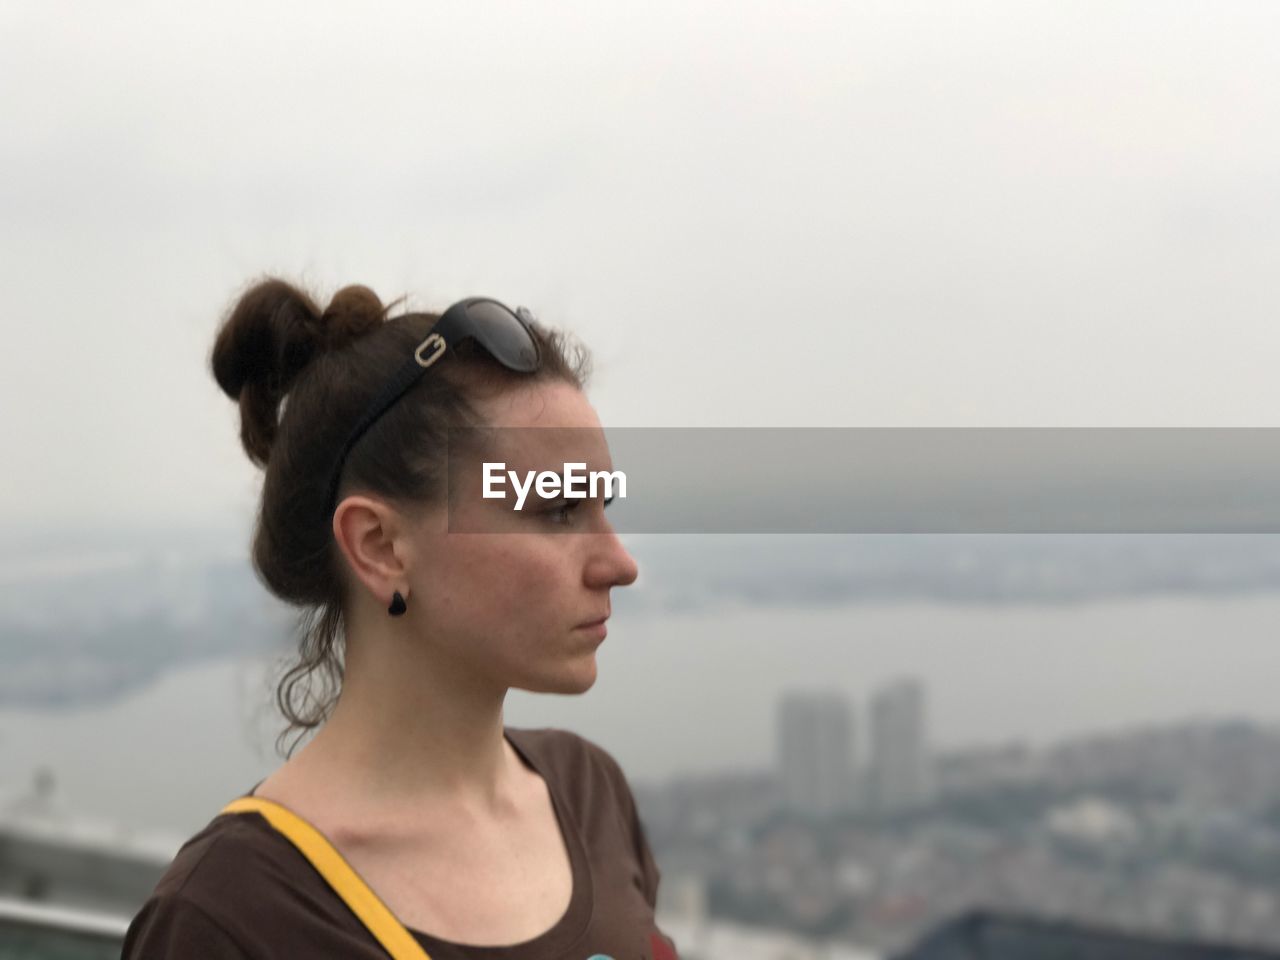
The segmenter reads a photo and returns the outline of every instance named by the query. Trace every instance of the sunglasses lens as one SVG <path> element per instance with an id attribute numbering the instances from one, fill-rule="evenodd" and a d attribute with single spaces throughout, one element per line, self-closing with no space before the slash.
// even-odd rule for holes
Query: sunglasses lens
<path id="1" fill-rule="evenodd" d="M 500 362 L 512 369 L 530 373 L 538 367 L 539 355 L 531 335 L 517 316 L 501 304 L 483 300 L 467 304 L 466 315 L 476 339 Z"/>

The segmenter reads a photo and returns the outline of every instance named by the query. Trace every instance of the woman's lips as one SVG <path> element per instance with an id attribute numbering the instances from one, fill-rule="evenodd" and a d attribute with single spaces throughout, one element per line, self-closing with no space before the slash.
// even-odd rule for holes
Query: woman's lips
<path id="1" fill-rule="evenodd" d="M 607 634 L 606 617 L 601 619 L 587 623 L 578 625 L 575 629 L 581 630 L 585 632 L 589 635 L 597 639 L 604 639 Z"/>

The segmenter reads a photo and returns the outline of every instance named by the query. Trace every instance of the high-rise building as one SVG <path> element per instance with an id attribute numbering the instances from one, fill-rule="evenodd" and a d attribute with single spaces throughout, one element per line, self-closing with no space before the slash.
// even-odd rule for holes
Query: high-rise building
<path id="1" fill-rule="evenodd" d="M 886 812 L 913 809 L 927 804 L 933 800 L 932 764 L 927 735 L 925 691 L 920 681 L 906 678 L 876 690 L 870 700 L 869 717 L 871 755 L 869 777 L 870 798 L 877 811 Z"/>
<path id="2" fill-rule="evenodd" d="M 839 693 L 789 693 L 780 700 L 777 712 L 778 765 L 784 803 L 788 810 L 813 816 L 825 816 L 847 811 L 853 806 L 853 783 L 854 759 L 853 720 L 847 700 Z"/>

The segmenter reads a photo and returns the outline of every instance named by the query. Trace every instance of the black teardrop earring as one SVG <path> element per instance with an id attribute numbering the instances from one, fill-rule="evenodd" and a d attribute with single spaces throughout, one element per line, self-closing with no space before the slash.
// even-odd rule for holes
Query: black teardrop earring
<path id="1" fill-rule="evenodd" d="M 405 601 L 399 591 L 395 591 L 393 597 L 393 599 L 388 611 L 391 616 L 401 616 L 406 612 L 407 606 Z"/>

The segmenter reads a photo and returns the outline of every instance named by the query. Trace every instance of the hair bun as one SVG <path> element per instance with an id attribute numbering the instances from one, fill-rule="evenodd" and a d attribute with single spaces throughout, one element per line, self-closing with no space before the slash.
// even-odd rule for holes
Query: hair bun
<path id="1" fill-rule="evenodd" d="M 217 334 L 210 362 L 219 387 L 241 407 L 241 441 L 252 462 L 265 467 L 278 429 L 281 404 L 299 374 L 317 354 L 346 344 L 380 325 L 385 311 L 378 297 L 369 288 L 355 284 L 339 290 L 323 313 L 308 293 L 279 278 L 267 278 L 252 285 L 237 301 Z"/>
<path id="2" fill-rule="evenodd" d="M 386 310 L 377 295 L 365 285 L 349 285 L 336 293 L 319 320 L 319 335 L 325 349 L 334 349 L 342 346 L 377 328 L 383 321 Z"/>

